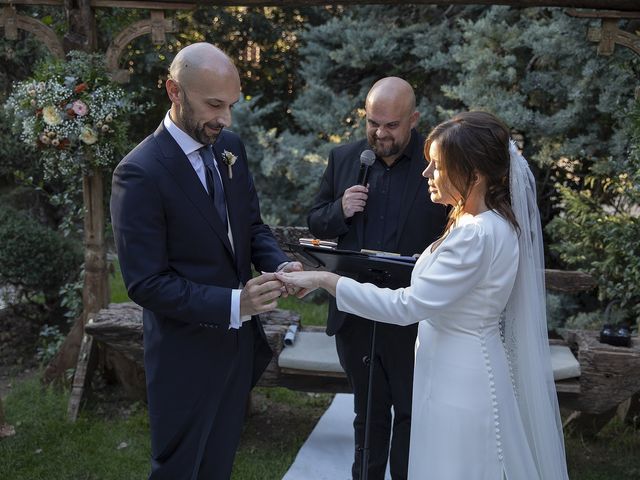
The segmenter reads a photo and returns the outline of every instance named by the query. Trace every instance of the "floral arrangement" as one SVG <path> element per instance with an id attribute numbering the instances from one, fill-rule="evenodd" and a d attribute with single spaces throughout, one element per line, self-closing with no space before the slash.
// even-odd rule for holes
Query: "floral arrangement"
<path id="1" fill-rule="evenodd" d="M 125 91 L 109 79 L 101 56 L 82 52 L 70 52 L 68 61 L 50 60 L 37 67 L 33 78 L 15 84 L 12 92 L 5 103 L 5 109 L 13 120 L 13 127 L 22 142 L 31 148 L 37 148 L 41 153 L 45 177 L 51 178 L 61 174 L 66 176 L 89 172 L 97 168 L 111 169 L 129 147 L 126 135 L 131 113 L 142 110 L 133 105 Z"/>

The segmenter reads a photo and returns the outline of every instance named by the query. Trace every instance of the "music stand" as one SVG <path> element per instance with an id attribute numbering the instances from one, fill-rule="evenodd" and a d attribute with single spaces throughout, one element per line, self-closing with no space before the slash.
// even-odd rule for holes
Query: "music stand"
<path id="1" fill-rule="evenodd" d="M 366 253 L 315 246 L 288 244 L 293 254 L 297 254 L 306 260 L 307 265 L 316 268 L 322 268 L 354 279 L 360 282 L 372 283 L 378 287 L 395 288 L 407 287 L 410 283 L 411 275 L 416 259 L 412 257 Z M 360 480 L 368 480 L 368 475 L 370 424 L 369 420 L 371 411 L 376 331 L 377 322 L 373 321 L 369 356 L 364 358 L 363 362 L 369 367 L 367 393 L 367 404 L 365 418 L 364 444 L 362 448 L 360 475 Z"/>
<path id="2" fill-rule="evenodd" d="M 407 287 L 410 283 L 411 275 L 416 259 L 413 257 L 378 254 L 294 244 L 288 244 L 291 252 L 304 264 L 315 269 L 321 268 L 325 270 L 334 272 L 354 279 L 360 282 L 368 282 L 380 287 L 396 288 Z"/>

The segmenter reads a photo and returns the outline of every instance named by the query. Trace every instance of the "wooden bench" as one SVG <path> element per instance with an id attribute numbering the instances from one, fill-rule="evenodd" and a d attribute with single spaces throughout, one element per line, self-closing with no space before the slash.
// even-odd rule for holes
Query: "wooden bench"
<path id="1" fill-rule="evenodd" d="M 292 346 L 285 346 L 283 339 L 289 325 L 300 325 L 300 318 L 297 313 L 284 310 L 277 310 L 261 316 L 268 341 L 275 355 L 258 384 L 264 386 L 284 386 L 289 388 L 308 391 L 341 392 L 349 391 L 345 375 L 340 365 L 336 351 L 334 338 L 326 335 L 323 327 L 302 327 L 298 330 Z M 113 304 L 102 310 L 87 323 L 86 330 L 96 340 L 107 345 L 124 356 L 139 369 L 143 369 L 142 318 L 142 310 L 137 304 L 129 303 Z M 561 393 L 582 393 L 578 379 L 581 375 L 581 367 L 569 347 L 553 340 L 551 346 L 555 380 Z M 140 375 L 120 375 L 119 379 L 130 392 L 137 392 L 144 388 L 139 383 Z"/>
<path id="2" fill-rule="evenodd" d="M 631 348 L 609 346 L 598 342 L 598 332 L 593 331 L 571 330 L 566 332 L 564 340 L 550 340 L 555 382 L 561 405 L 566 408 L 580 412 L 584 420 L 593 424 L 594 428 L 613 416 L 618 406 L 640 392 L 640 343 L 634 337 Z M 268 341 L 275 355 L 259 382 L 260 386 L 280 386 L 303 391 L 336 393 L 350 391 L 345 376 L 339 364 L 335 350 L 334 338 L 326 335 L 323 327 L 300 326 L 292 346 L 285 347 L 283 339 L 289 325 L 300 325 L 300 315 L 292 311 L 277 310 L 262 316 Z M 123 363 L 121 358 L 113 370 L 119 381 L 130 395 L 138 398 L 144 396 L 144 383 L 142 329 L 142 309 L 134 303 L 111 304 L 90 319 L 85 331 L 99 342 L 107 345 L 127 360 Z M 577 420 L 575 415 L 571 421 Z"/>
<path id="3" fill-rule="evenodd" d="M 634 337 L 631 348 L 617 347 L 598 343 L 598 332 L 574 330 L 563 333 L 565 338 L 550 340 L 555 383 L 561 406 L 575 411 L 568 420 L 584 430 L 595 432 L 614 415 L 619 405 L 640 397 L 640 343 Z M 269 343 L 275 355 L 259 382 L 259 386 L 280 386 L 302 391 L 338 393 L 351 391 L 338 361 L 333 338 L 325 335 L 323 327 L 301 326 L 298 313 L 281 310 L 261 315 Z M 86 327 L 86 332 L 118 354 L 106 357 L 119 381 L 132 397 L 144 397 L 144 382 L 141 308 L 132 303 L 111 305 L 92 316 Z M 593 289 L 596 283 L 587 273 L 545 270 L 547 290 L 568 293 L 574 293 Z M 308 229 L 299 227 L 275 227 L 274 233 L 285 251 L 288 244 L 297 242 L 298 238 L 309 236 Z M 290 325 L 296 325 L 300 327 L 293 346 L 284 348 L 283 336 Z"/>

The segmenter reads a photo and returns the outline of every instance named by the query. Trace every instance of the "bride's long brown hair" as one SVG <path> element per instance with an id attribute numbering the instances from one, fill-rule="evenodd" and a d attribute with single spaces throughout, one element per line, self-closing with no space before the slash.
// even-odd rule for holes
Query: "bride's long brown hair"
<path id="1" fill-rule="evenodd" d="M 424 147 L 425 159 L 430 160 L 429 153 L 432 142 L 437 142 L 436 148 L 439 154 L 439 169 L 454 188 L 460 193 L 461 197 L 450 213 L 444 235 L 436 244 L 440 243 L 461 215 L 466 201 L 478 173 L 486 177 L 487 189 L 484 200 L 488 208 L 497 212 L 513 225 L 515 230 L 520 231 L 510 203 L 509 176 L 510 157 L 509 152 L 509 130 L 500 120 L 490 113 L 479 111 L 461 113 L 435 127 L 427 137 Z"/>

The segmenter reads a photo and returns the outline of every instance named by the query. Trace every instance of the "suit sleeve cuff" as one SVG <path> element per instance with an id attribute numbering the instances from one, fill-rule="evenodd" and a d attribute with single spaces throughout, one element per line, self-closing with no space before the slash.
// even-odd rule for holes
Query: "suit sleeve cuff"
<path id="1" fill-rule="evenodd" d="M 276 269 L 276 272 L 279 272 L 284 269 L 287 264 L 291 263 L 290 261 L 286 261 L 279 264 Z"/>

